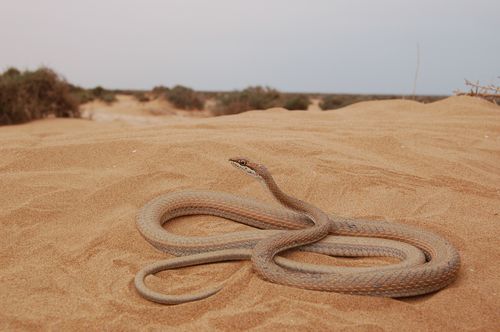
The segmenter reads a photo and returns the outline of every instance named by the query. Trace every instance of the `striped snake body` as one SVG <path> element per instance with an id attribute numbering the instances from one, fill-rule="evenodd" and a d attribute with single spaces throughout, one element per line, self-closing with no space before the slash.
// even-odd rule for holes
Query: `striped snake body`
<path id="1" fill-rule="evenodd" d="M 251 259 L 255 270 L 265 279 L 281 284 L 313 290 L 341 292 L 351 294 L 393 297 L 403 297 L 424 294 L 438 290 L 448 285 L 456 278 L 460 265 L 460 258 L 456 249 L 444 239 L 432 233 L 409 226 L 377 221 L 366 221 L 329 216 L 314 206 L 283 193 L 274 181 L 270 173 L 264 166 L 242 158 L 232 158 L 230 163 L 263 181 L 271 193 L 285 208 L 270 205 L 224 193 L 196 191 L 184 191 L 162 195 L 148 202 L 138 213 L 136 225 L 143 237 L 157 249 L 180 257 L 163 260 L 146 266 L 137 273 L 134 281 L 137 291 L 148 300 L 165 304 L 176 304 L 203 299 L 219 291 L 223 285 L 194 294 L 182 295 L 167 295 L 149 289 L 144 281 L 147 276 L 167 269 L 224 261 Z M 181 216 L 198 214 L 219 216 L 258 228 L 263 230 L 243 231 L 220 235 L 200 237 L 187 237 L 167 232 L 162 226 L 168 221 Z M 315 265 L 293 261 L 277 255 L 287 250 L 294 249 L 335 256 L 354 257 L 394 257 L 399 259 L 398 263 L 383 266 L 367 267 L 348 267 Z"/>

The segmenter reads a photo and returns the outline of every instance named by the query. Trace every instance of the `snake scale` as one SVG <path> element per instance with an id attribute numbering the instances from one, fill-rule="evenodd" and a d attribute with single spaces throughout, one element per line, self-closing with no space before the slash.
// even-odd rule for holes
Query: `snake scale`
<path id="1" fill-rule="evenodd" d="M 259 275 L 272 282 L 306 289 L 385 297 L 404 297 L 425 294 L 444 288 L 456 279 L 460 265 L 460 257 L 456 249 L 447 241 L 438 235 L 410 226 L 378 221 L 367 221 L 340 217 L 326 214 L 315 206 L 285 194 L 278 186 L 265 166 L 243 158 L 230 158 L 230 162 L 239 169 L 263 182 L 270 192 L 284 207 L 277 207 L 226 193 L 195 191 L 174 192 L 156 197 L 141 208 L 137 216 L 136 225 L 143 237 L 156 248 L 164 252 L 178 256 L 151 264 L 138 271 L 134 281 L 137 291 L 148 300 L 164 304 L 176 304 L 203 299 L 218 292 L 223 285 L 194 294 L 170 295 L 159 293 L 147 287 L 145 283 L 146 276 L 168 269 L 225 261 L 251 259 L 254 268 Z M 228 234 L 200 237 L 187 237 L 167 232 L 162 226 L 171 219 L 189 215 L 214 215 L 249 225 L 263 230 L 233 232 Z M 333 256 L 356 257 L 394 257 L 400 260 L 395 264 L 370 267 L 348 267 L 316 265 L 293 261 L 278 255 L 283 252 L 292 249 L 319 253 Z"/>

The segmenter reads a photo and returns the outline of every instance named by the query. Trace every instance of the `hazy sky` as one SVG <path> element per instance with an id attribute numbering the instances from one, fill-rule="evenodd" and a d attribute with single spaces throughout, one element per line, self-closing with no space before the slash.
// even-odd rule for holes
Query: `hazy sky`
<path id="1" fill-rule="evenodd" d="M 15 66 L 22 69 L 32 69 L 42 65 L 50 66 L 73 83 L 88 87 L 100 85 L 110 88 L 151 88 L 156 85 L 183 84 L 200 90 L 226 90 L 243 88 L 249 85 L 267 85 L 286 91 L 377 93 L 411 93 L 417 64 L 417 42 L 420 46 L 420 67 L 416 90 L 420 94 L 450 94 L 455 88 L 463 88 L 463 79 L 478 80 L 484 83 L 499 83 L 500 69 L 500 1 L 424 0 L 323 1 L 319 0 L 297 1 L 182 0 L 176 1 L 91 0 L 81 1 L 57 0 L 0 0 L 0 69 Z"/>

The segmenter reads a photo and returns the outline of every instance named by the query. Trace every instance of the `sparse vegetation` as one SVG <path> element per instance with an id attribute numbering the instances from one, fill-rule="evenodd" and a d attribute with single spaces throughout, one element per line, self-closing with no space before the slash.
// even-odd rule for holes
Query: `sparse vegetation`
<path id="1" fill-rule="evenodd" d="M 94 98 L 102 101 L 108 104 L 110 104 L 116 101 L 116 93 L 113 91 L 105 89 L 100 86 L 98 86 L 94 88 L 90 90 L 89 90 Z"/>
<path id="2" fill-rule="evenodd" d="M 117 101 L 116 96 L 117 93 L 123 93 L 121 92 L 117 92 L 114 90 L 107 90 L 100 86 L 98 86 L 92 89 L 86 89 L 75 85 L 69 84 L 70 91 L 74 96 L 77 100 L 79 104 L 82 104 L 96 100 L 100 100 L 108 104 L 110 104 Z"/>
<path id="3" fill-rule="evenodd" d="M 22 123 L 52 115 L 59 117 L 80 117 L 77 100 L 71 93 L 69 84 L 49 68 L 43 68 L 33 71 L 26 71 L 22 72 L 15 68 L 8 68 L 0 77 L 0 125 Z"/>
<path id="4" fill-rule="evenodd" d="M 165 94 L 166 98 L 176 107 L 180 109 L 189 110 L 199 110 L 203 109 L 204 103 L 204 99 L 201 93 L 197 92 L 190 88 L 181 85 L 177 85 L 170 89 L 166 89 Z"/>
<path id="5" fill-rule="evenodd" d="M 21 72 L 16 68 L 12 67 L 9 67 L 2 75 L 3 77 L 8 78 L 13 78 L 21 76 Z"/>
<path id="6" fill-rule="evenodd" d="M 289 95 L 285 95 L 283 98 L 283 107 L 289 110 L 307 110 L 309 105 L 311 104 L 310 98 L 307 95 L 303 94 L 291 94 Z"/>
<path id="7" fill-rule="evenodd" d="M 469 87 L 469 92 L 463 92 L 459 90 L 453 91 L 457 95 L 464 95 L 478 97 L 482 98 L 497 104 L 500 102 L 500 87 L 492 84 L 488 85 L 482 85 L 478 82 L 474 83 L 465 79 L 465 85 Z"/>
<path id="8" fill-rule="evenodd" d="M 70 93 L 72 94 L 79 104 L 83 104 L 94 100 L 95 98 L 90 90 L 85 89 L 81 87 L 72 84 L 68 84 Z"/>
<path id="9" fill-rule="evenodd" d="M 322 94 L 321 97 L 321 101 L 319 105 L 322 110 L 338 109 L 358 102 L 367 101 L 377 100 L 400 99 L 409 99 L 425 103 L 436 101 L 444 98 L 447 96 L 413 96 L 391 95 L 381 95 L 347 94 Z"/>
<path id="10" fill-rule="evenodd" d="M 235 114 L 250 110 L 262 110 L 281 105 L 280 104 L 281 94 L 278 90 L 267 87 L 253 86 L 254 87 L 249 87 L 241 91 L 235 91 L 227 93 L 223 93 L 218 96 L 216 108 L 213 112 L 216 115 L 220 115 Z"/>
<path id="11" fill-rule="evenodd" d="M 150 101 L 150 99 L 147 95 L 146 93 L 142 92 L 136 92 L 134 93 L 133 94 L 134 98 L 141 103 Z"/>
<path id="12" fill-rule="evenodd" d="M 159 85 L 161 86 L 156 86 L 152 89 L 151 94 L 152 92 L 153 96 L 158 97 L 163 96 L 167 97 L 167 95 L 166 95 L 170 89 L 167 87 L 163 86 Z"/>
<path id="13" fill-rule="evenodd" d="M 319 104 L 319 107 L 323 110 L 335 109 L 343 107 L 356 102 L 360 100 L 356 96 L 348 95 L 327 95 L 325 96 L 324 96 Z"/>
<path id="14" fill-rule="evenodd" d="M 107 103 L 112 103 L 117 100 L 116 94 L 124 94 L 131 95 L 140 102 L 146 102 L 156 98 L 164 98 L 171 102 L 176 108 L 187 110 L 203 110 L 206 100 L 211 101 L 209 107 L 214 115 L 235 114 L 250 110 L 263 110 L 274 107 L 281 107 L 291 110 L 307 110 L 311 102 L 311 98 L 321 99 L 319 105 L 322 110 L 339 108 L 361 101 L 388 99 L 400 99 L 406 97 L 398 95 L 323 94 L 283 93 L 273 88 L 258 86 L 251 86 L 241 91 L 223 92 L 208 91 L 202 92 L 180 85 L 171 88 L 163 86 L 156 86 L 150 92 L 138 90 L 109 90 L 99 86 L 92 89 L 87 89 L 67 83 L 51 70 L 47 68 L 42 68 L 38 70 L 22 72 L 15 68 L 8 68 L 0 77 L 0 124 L 20 123 L 44 117 L 53 114 L 60 117 L 79 117 L 78 105 L 95 100 L 100 100 Z M 479 96 L 494 102 L 499 100 L 500 88 L 492 86 L 484 86 L 466 81 L 466 85 L 471 86 L 471 91 L 467 93 L 457 91 L 456 94 L 462 94 Z M 433 102 L 446 96 L 418 96 L 412 99 L 422 102 Z"/>

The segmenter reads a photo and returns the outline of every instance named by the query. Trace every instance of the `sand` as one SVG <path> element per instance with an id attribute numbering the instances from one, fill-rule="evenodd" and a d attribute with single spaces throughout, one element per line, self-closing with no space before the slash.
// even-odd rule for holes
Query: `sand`
<path id="1" fill-rule="evenodd" d="M 0 282 L 0 329 L 5 330 L 134 330 L 138 329 L 213 330 L 308 330 L 377 331 L 476 330 L 491 331 L 500 328 L 500 240 L 500 107 L 478 99 L 467 97 L 454 97 L 427 105 L 405 100 L 366 102 L 331 111 L 290 112 L 274 109 L 218 118 L 190 118 L 174 117 L 157 125 L 131 124 L 126 121 L 101 122 L 71 119 L 47 119 L 27 124 L 0 128 Z M 163 272 L 147 281 L 153 288 L 171 293 L 193 291 L 227 280 L 226 287 L 218 294 L 202 301 L 174 306 L 159 305 L 146 301 L 136 293 L 132 283 L 135 273 L 146 264 L 167 257 L 149 245 L 135 229 L 135 214 L 149 199 L 166 192 L 185 189 L 217 190 L 269 201 L 270 197 L 256 181 L 231 167 L 226 158 L 241 154 L 266 164 L 284 190 L 329 212 L 345 216 L 388 221 L 417 226 L 444 236 L 459 249 L 463 262 L 458 280 L 438 293 L 407 299 L 389 299 L 304 290 L 265 282 L 254 273 L 248 261 L 217 264 Z M 193 235 L 226 233 L 248 227 L 224 220 L 199 216 L 176 220 L 165 227 L 174 232 Z M 301 259 L 320 261 L 326 259 L 305 255 L 294 255 Z M 350 264 L 341 259 L 329 259 L 342 264 Z M 367 264 L 367 260 L 358 260 L 356 264 Z"/>
<path id="2" fill-rule="evenodd" d="M 172 117 L 188 117 L 190 118 L 197 117 L 201 118 L 211 116 L 210 108 L 214 107 L 213 100 L 209 100 L 206 106 L 209 108 L 205 110 L 194 110 L 192 111 L 175 108 L 170 102 L 163 98 L 155 98 L 151 95 L 149 101 L 139 102 L 134 96 L 118 94 L 116 97 L 117 101 L 110 104 L 97 100 L 82 105 L 80 110 L 84 119 L 89 119 L 99 122 L 108 122 L 119 121 L 131 124 L 156 124 L 167 123 L 171 121 Z"/>

